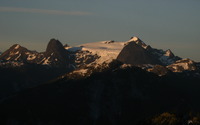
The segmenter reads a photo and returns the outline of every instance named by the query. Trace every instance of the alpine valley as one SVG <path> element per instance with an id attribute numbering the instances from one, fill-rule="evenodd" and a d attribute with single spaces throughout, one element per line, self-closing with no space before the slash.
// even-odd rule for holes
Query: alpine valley
<path id="1" fill-rule="evenodd" d="M 105 125 L 184 125 L 200 125 L 200 63 L 187 58 L 185 59 L 175 55 L 170 49 L 165 50 L 154 48 L 147 44 L 137 37 L 132 37 L 127 41 L 115 41 L 113 40 L 88 43 L 73 47 L 67 45 L 63 45 L 59 40 L 51 39 L 48 44 L 45 52 L 32 51 L 20 45 L 16 44 L 12 46 L 0 55 L 0 125 Z"/>

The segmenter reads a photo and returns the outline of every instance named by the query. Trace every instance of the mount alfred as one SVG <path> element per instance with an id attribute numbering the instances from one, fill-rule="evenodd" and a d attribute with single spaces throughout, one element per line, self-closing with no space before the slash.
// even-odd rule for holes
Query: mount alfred
<path id="1" fill-rule="evenodd" d="M 152 68 L 156 65 L 161 65 L 174 72 L 180 72 L 184 70 L 196 70 L 196 63 L 189 59 L 185 59 L 182 62 L 180 57 L 174 55 L 171 50 L 164 51 L 160 49 L 155 49 L 150 46 L 145 44 L 143 41 L 136 37 L 132 37 L 129 41 L 122 42 L 110 41 L 102 41 L 100 42 L 83 44 L 76 47 L 63 46 L 61 42 L 52 38 L 49 43 L 45 52 L 39 53 L 35 51 L 31 51 L 17 44 L 14 45 L 9 49 L 0 55 L 1 66 L 3 65 L 7 65 L 20 66 L 24 64 L 34 64 L 45 65 L 50 67 L 63 68 L 70 70 L 75 70 L 86 65 L 100 65 L 104 63 L 108 63 L 115 59 L 119 60 L 123 63 L 141 67 Z"/>

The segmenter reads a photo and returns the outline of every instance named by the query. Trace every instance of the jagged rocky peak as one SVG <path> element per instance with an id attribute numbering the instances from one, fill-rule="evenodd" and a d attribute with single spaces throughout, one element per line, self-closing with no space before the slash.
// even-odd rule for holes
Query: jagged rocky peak
<path id="1" fill-rule="evenodd" d="M 0 55 L 0 60 L 15 61 L 23 61 L 24 59 L 25 57 L 26 59 L 25 54 L 28 50 L 29 51 L 27 48 L 23 47 L 18 44 L 14 44 L 14 45 L 10 47 L 10 48 Z"/>
<path id="2" fill-rule="evenodd" d="M 11 46 L 9 50 L 12 51 L 14 51 L 19 50 L 19 51 L 23 50 L 27 50 L 28 49 L 18 44 L 13 44 L 15 45 Z"/>
<path id="3" fill-rule="evenodd" d="M 130 42 L 129 44 L 125 46 L 119 54 L 117 58 L 117 60 L 118 60 L 126 64 L 138 65 L 147 64 L 155 64 L 156 62 L 153 58 L 152 59 L 150 54 L 149 56 L 149 53 L 141 46 L 134 42 Z"/>
<path id="4" fill-rule="evenodd" d="M 129 39 L 129 44 L 130 42 L 134 42 L 142 47 L 146 49 L 147 47 L 147 46 L 142 40 L 135 36 L 133 37 L 131 37 L 130 41 Z"/>
<path id="5" fill-rule="evenodd" d="M 60 41 L 53 38 L 53 39 L 50 40 L 47 46 L 46 52 L 49 53 L 56 51 L 58 51 L 59 49 L 59 51 L 64 49 L 64 47 Z"/>
<path id="6" fill-rule="evenodd" d="M 172 57 L 173 59 L 174 55 L 173 52 L 169 49 L 165 51 L 165 56 Z"/>
<path id="7" fill-rule="evenodd" d="M 18 49 L 22 47 L 18 44 L 14 44 L 11 48 Z"/>
<path id="8" fill-rule="evenodd" d="M 65 66 L 69 67 L 69 54 L 65 49 L 63 45 L 60 41 L 53 38 L 53 39 L 50 40 L 47 46 L 46 52 L 44 53 L 45 57 L 44 58 L 41 62 L 43 64 L 47 64 L 52 66 L 63 67 L 67 67 Z"/>

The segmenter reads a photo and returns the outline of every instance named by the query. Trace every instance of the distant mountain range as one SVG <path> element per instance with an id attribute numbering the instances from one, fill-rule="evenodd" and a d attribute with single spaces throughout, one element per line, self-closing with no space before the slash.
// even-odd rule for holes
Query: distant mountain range
<path id="1" fill-rule="evenodd" d="M 139 67 L 149 72 L 153 72 L 160 76 L 166 75 L 167 73 L 172 72 L 194 71 L 199 69 L 199 64 L 189 59 L 183 59 L 179 57 L 174 55 L 170 49 L 165 51 L 164 50 L 152 48 L 150 45 L 145 44 L 142 40 L 137 37 L 132 37 L 127 41 L 120 42 L 112 40 L 108 41 L 103 41 L 83 44 L 75 47 L 72 47 L 67 44 L 63 46 L 61 42 L 55 39 L 51 39 L 48 44 L 45 52 L 40 52 L 32 51 L 18 44 L 13 45 L 7 50 L 0 55 L 0 68 L 2 69 L 0 72 L 2 84 L 0 84 L 1 88 L 5 91 L 0 91 L 0 98 L 11 93 L 19 91 L 23 89 L 39 85 L 47 81 L 54 79 L 58 77 L 72 77 L 70 76 L 88 77 L 92 74 L 96 72 L 100 72 L 107 68 L 110 62 L 117 60 L 124 64 L 124 67 L 130 66 L 130 65 Z M 9 79 L 12 75 L 13 79 Z"/>
<path id="2" fill-rule="evenodd" d="M 174 72 L 179 72 L 185 70 L 195 70 L 194 66 L 192 68 L 185 66 L 192 62 L 195 65 L 194 61 L 188 59 L 184 59 L 188 61 L 183 61 L 185 65 L 182 64 L 180 65 L 177 64 L 172 66 L 168 66 L 182 59 L 179 57 L 174 55 L 171 50 L 164 51 L 160 49 L 156 49 L 151 47 L 150 45 L 146 45 L 143 41 L 136 37 L 132 37 L 130 40 L 123 42 L 117 42 L 112 40 L 110 41 L 106 41 L 91 43 L 80 45 L 76 47 L 71 47 L 67 45 L 63 46 L 58 40 L 52 39 L 50 41 L 45 52 L 39 53 L 35 51 L 31 51 L 17 44 L 16 44 L 11 47 L 0 56 L 1 65 L 14 62 L 17 66 L 17 63 L 31 63 L 43 65 L 47 65 L 53 67 L 60 67 L 70 69 L 77 69 L 77 67 L 85 66 L 85 64 L 96 64 L 109 63 L 111 60 L 116 59 L 124 63 L 143 67 L 149 65 L 152 69 L 156 65 L 167 66 L 167 68 Z"/>
<path id="3" fill-rule="evenodd" d="M 195 70 L 199 69 L 197 63 L 189 59 L 183 59 L 179 57 L 174 55 L 172 51 L 169 49 L 165 51 L 160 49 L 153 48 L 149 45 L 146 45 L 142 40 L 137 37 L 131 37 L 131 39 L 127 41 L 121 42 L 113 41 L 115 40 L 96 42 L 83 44 L 75 47 L 71 47 L 68 45 L 63 46 L 61 42 L 55 39 L 51 39 L 48 44 L 46 51 L 41 53 L 34 51 L 29 50 L 26 48 L 16 44 L 11 47 L 6 51 L 0 55 L 0 67 L 19 67 L 24 65 L 35 64 L 43 66 L 46 66 L 50 68 L 56 68 L 68 71 L 74 71 L 73 72 L 82 74 L 84 77 L 84 74 L 91 74 L 92 71 L 87 70 L 92 67 L 96 67 L 108 64 L 113 60 L 117 60 L 125 64 L 127 64 L 140 67 L 148 71 L 153 72 L 159 75 L 164 75 L 168 72 L 178 72 Z"/>

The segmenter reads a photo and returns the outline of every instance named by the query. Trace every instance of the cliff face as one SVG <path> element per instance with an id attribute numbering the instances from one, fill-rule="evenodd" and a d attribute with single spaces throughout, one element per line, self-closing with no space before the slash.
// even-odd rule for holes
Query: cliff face
<path id="1" fill-rule="evenodd" d="M 69 54 L 65 49 L 61 42 L 55 39 L 51 39 L 47 46 L 46 52 L 43 54 L 45 55 L 45 59 L 43 61 L 44 64 L 48 63 L 54 66 L 61 67 L 65 67 L 69 68 L 70 62 L 70 56 Z"/>
<path id="2" fill-rule="evenodd" d="M 134 42 L 130 42 L 129 44 L 125 46 L 119 54 L 117 58 L 117 60 L 118 60 L 124 63 L 129 64 L 135 65 L 148 64 L 156 64 L 156 61 L 154 60 L 153 59 L 149 53 L 142 47 Z"/>

